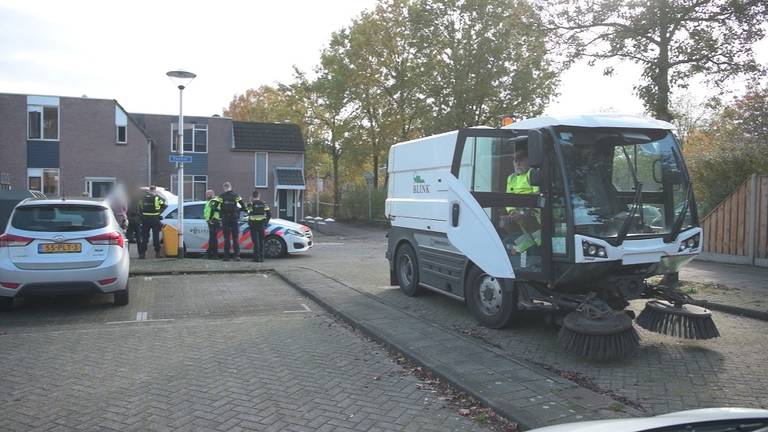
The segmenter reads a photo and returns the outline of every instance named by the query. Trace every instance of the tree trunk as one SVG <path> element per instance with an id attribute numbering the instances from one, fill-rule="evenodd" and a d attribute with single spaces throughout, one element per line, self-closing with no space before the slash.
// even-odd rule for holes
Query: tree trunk
<path id="1" fill-rule="evenodd" d="M 668 34 L 669 28 L 667 21 L 668 6 L 666 1 L 662 1 L 659 5 L 658 13 L 659 25 L 659 56 L 657 66 L 656 76 L 657 94 L 655 107 L 654 111 L 657 118 L 668 122 L 674 119 L 669 107 L 670 94 L 669 73 L 670 66 L 669 53 L 669 47 L 670 39 Z"/>
<path id="2" fill-rule="evenodd" d="M 373 161 L 373 188 L 374 190 L 378 190 L 379 182 L 378 176 L 379 178 L 378 168 L 379 160 L 378 149 L 374 146 Z"/>
<path id="3" fill-rule="evenodd" d="M 338 211 L 340 204 L 340 193 L 339 170 L 339 162 L 340 156 L 335 150 L 332 156 L 332 165 L 334 189 L 334 200 L 332 211 L 333 218 L 336 219 L 338 215 Z"/>

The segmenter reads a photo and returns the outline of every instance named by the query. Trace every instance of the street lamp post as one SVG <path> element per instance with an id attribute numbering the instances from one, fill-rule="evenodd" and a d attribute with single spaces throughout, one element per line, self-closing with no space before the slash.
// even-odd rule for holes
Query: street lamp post
<path id="1" fill-rule="evenodd" d="M 182 157 L 184 153 L 184 147 L 183 134 L 184 130 L 183 121 L 183 91 L 196 76 L 196 74 L 187 71 L 179 70 L 170 71 L 166 74 L 176 85 L 179 90 L 179 117 L 177 131 L 177 154 Z M 184 239 L 183 235 L 184 231 L 184 166 L 183 162 L 177 162 L 177 183 L 178 201 L 177 205 L 178 213 L 178 258 L 184 258 Z"/>

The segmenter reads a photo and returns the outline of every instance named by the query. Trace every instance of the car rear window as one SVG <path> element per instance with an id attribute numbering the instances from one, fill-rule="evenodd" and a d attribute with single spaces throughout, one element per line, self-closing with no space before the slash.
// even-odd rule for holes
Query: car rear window
<path id="1" fill-rule="evenodd" d="M 17 207 L 13 215 L 11 226 L 17 229 L 30 231 L 51 232 L 65 232 L 84 231 L 102 228 L 108 225 L 108 217 L 107 208 L 99 206 L 85 205 L 69 205 L 63 204 L 52 205 L 46 205 Z"/>

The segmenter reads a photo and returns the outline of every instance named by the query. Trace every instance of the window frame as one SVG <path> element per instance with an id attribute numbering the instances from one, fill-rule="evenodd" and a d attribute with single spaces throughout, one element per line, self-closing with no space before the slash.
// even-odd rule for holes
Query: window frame
<path id="1" fill-rule="evenodd" d="M 184 126 L 189 125 L 191 126 L 191 135 L 192 140 L 191 145 L 191 150 L 184 149 L 184 153 L 207 154 L 208 152 L 209 131 L 208 124 L 188 123 L 184 123 Z M 196 151 L 195 132 L 199 131 L 205 131 L 206 138 L 205 147 L 205 151 Z M 170 153 L 175 154 L 179 152 L 175 145 L 175 138 L 178 136 L 173 127 L 179 123 L 170 123 Z M 182 146 L 184 145 L 183 140 L 183 133 L 182 136 Z"/>
<path id="2" fill-rule="evenodd" d="M 269 152 L 254 152 L 254 188 L 269 188 Z M 259 153 L 265 155 L 265 163 L 264 184 L 258 184 L 258 175 L 259 173 L 257 169 L 257 162 Z"/>
<path id="3" fill-rule="evenodd" d="M 551 173 L 551 154 L 545 150 L 542 165 L 539 169 L 542 183 L 539 194 L 534 195 L 526 194 L 515 194 L 504 192 L 482 192 L 472 191 L 473 186 L 466 187 L 466 184 L 462 183 L 481 209 L 488 207 L 516 207 L 539 208 L 541 212 L 541 227 L 542 265 L 540 270 L 531 271 L 515 269 L 515 275 L 523 279 L 541 281 L 551 281 L 552 275 L 552 236 Z M 465 144 L 469 138 L 490 138 L 513 139 L 528 134 L 528 130 L 504 129 L 490 129 L 463 128 L 458 131 L 455 144 L 451 169 L 451 173 L 459 182 Z M 474 182 L 475 175 L 476 149 L 473 145 L 470 182 Z M 546 133 L 542 133 L 544 141 L 543 145 L 551 149 L 552 143 L 551 137 Z M 547 129 L 538 129 L 543 132 Z"/>
<path id="4" fill-rule="evenodd" d="M 205 200 L 205 192 L 208 188 L 208 176 L 206 175 L 185 174 L 184 177 L 187 178 L 191 178 L 191 182 L 190 180 L 192 195 L 190 201 L 200 201 Z M 178 189 L 177 174 L 171 174 L 170 177 L 170 183 L 169 183 L 171 192 L 178 196 Z M 194 192 L 195 184 L 204 184 L 203 192 L 203 196 L 198 199 L 194 196 Z M 180 197 L 182 202 L 188 202 L 184 197 Z M 187 192 L 186 187 L 185 189 L 185 195 Z M 204 181 L 199 178 L 205 178 Z"/>
<path id="5" fill-rule="evenodd" d="M 117 177 L 91 177 L 89 176 L 84 178 L 85 184 L 85 191 L 87 192 L 89 197 L 93 197 L 92 183 L 95 182 L 112 183 L 113 189 L 117 182 Z"/>
<path id="6" fill-rule="evenodd" d="M 55 196 L 60 196 L 61 188 L 60 168 L 27 168 L 27 190 L 32 191 L 37 191 L 45 194 L 45 190 L 46 186 L 45 181 L 45 177 L 46 172 L 50 173 L 55 171 L 55 177 L 56 181 L 55 188 L 55 193 L 51 193 L 50 195 Z M 40 189 L 34 189 L 30 188 L 30 178 L 40 178 Z"/>
<path id="7" fill-rule="evenodd" d="M 27 128 L 26 134 L 27 136 L 27 140 L 40 141 L 60 141 L 60 105 L 37 103 L 29 103 L 28 101 L 26 114 Z M 57 126 L 55 138 L 45 138 L 45 108 L 55 108 L 57 112 L 56 118 Z M 31 114 L 30 107 L 40 108 L 40 120 L 39 124 L 40 138 L 34 138 L 30 137 L 30 112 Z"/>
<path id="8" fill-rule="evenodd" d="M 127 126 L 128 122 L 128 118 L 127 113 L 123 110 L 115 103 L 115 112 L 116 142 L 118 144 L 127 144 L 127 134 L 128 130 Z M 124 128 L 124 138 L 121 142 L 120 137 L 120 128 Z"/>

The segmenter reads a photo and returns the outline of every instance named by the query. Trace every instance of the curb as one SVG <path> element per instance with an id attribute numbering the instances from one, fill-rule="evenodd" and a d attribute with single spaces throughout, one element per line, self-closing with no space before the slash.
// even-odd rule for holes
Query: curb
<path id="1" fill-rule="evenodd" d="M 764 321 L 768 321 L 768 312 L 753 309 L 749 309 L 736 306 L 710 302 L 706 300 L 694 300 L 692 304 L 699 306 L 733 315 L 745 317 Z"/>

